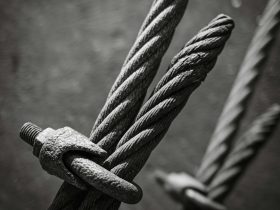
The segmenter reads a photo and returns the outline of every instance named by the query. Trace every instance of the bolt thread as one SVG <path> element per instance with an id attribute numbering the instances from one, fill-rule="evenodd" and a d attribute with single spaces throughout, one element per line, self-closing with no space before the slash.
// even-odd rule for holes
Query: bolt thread
<path id="1" fill-rule="evenodd" d="M 20 133 L 21 140 L 22 138 L 24 141 L 32 146 L 33 146 L 33 145 L 35 141 L 35 139 L 37 136 L 42 130 L 41 128 L 34 124 L 30 122 L 25 123 L 21 128 Z"/>

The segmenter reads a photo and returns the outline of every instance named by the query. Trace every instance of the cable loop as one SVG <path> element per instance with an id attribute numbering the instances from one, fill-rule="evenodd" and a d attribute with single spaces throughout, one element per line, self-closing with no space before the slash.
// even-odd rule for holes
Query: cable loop
<path id="1" fill-rule="evenodd" d="M 101 148 L 96 144 L 92 143 L 88 138 L 69 127 L 60 128 L 56 130 L 49 128 L 43 130 L 31 123 L 25 123 L 22 128 L 20 135 L 22 139 L 33 146 L 33 154 L 39 158 L 42 168 L 50 174 L 58 177 L 82 190 L 87 190 L 92 187 L 111 197 L 123 202 L 131 204 L 139 202 L 142 197 L 142 190 L 137 184 L 129 182 L 119 177 L 102 166 L 98 164 L 107 157 L 107 152 Z M 86 156 L 88 158 L 84 161 Z"/>

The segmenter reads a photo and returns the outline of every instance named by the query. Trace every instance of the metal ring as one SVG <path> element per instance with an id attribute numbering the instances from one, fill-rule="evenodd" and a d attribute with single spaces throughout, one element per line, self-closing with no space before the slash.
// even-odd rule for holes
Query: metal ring
<path id="1" fill-rule="evenodd" d="M 143 194 L 141 188 L 137 184 L 129 182 L 119 177 L 113 173 L 106 169 L 89 159 L 85 159 L 83 156 L 77 155 L 71 155 L 66 161 L 71 164 L 71 169 L 79 178 L 83 180 L 91 186 L 100 191 L 120 201 L 125 203 L 132 204 L 138 203 L 141 199 Z"/>
<path id="2" fill-rule="evenodd" d="M 142 189 L 134 183 L 131 183 L 121 178 L 94 162 L 94 160 L 101 162 L 107 155 L 106 151 L 101 148 L 97 145 L 88 140 L 88 138 L 71 128 L 67 127 L 61 128 L 57 130 L 54 130 L 50 128 L 44 130 L 28 122 L 21 130 L 21 137 L 27 142 L 33 146 L 33 154 L 39 158 L 42 168 L 46 170 L 48 173 L 61 178 L 65 181 L 83 190 L 85 190 L 92 187 L 122 202 L 134 204 L 140 201 L 142 197 Z M 85 156 L 89 157 L 91 158 L 85 158 Z"/>
<path id="3" fill-rule="evenodd" d="M 129 182 L 119 177 L 98 164 L 103 159 L 107 156 L 105 151 L 97 145 L 88 140 L 88 138 L 69 127 L 64 127 L 50 133 L 47 128 L 39 134 L 37 138 L 39 139 L 45 137 L 43 145 L 40 151 L 39 159 L 42 166 L 48 173 L 55 175 L 83 190 L 87 189 L 91 186 L 96 189 L 122 202 L 134 204 L 140 201 L 142 197 L 142 190 L 138 185 Z M 91 158 L 85 158 L 85 156 L 89 157 Z M 98 160 L 98 163 L 94 162 Z"/>

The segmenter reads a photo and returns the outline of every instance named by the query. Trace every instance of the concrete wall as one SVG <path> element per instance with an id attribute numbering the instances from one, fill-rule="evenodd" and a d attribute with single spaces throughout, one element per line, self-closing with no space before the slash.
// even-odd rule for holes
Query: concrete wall
<path id="1" fill-rule="evenodd" d="M 30 147 L 19 139 L 18 132 L 21 125 L 28 120 L 41 126 L 57 128 L 68 125 L 88 135 L 96 117 L 104 102 L 108 92 L 121 67 L 123 61 L 151 4 L 151 0 L 120 0 L 116 1 L 102 0 L 47 0 L 0 0 L 0 149 L 0 210 L 29 210 L 46 209 L 61 184 L 60 180 L 45 173 L 41 168 L 38 161 L 32 155 Z M 170 60 L 189 38 L 219 13 L 224 13 L 233 17 L 236 23 L 236 27 L 223 53 L 220 57 L 214 70 L 199 89 L 194 93 L 186 107 L 175 121 L 163 141 L 154 152 L 143 170 L 135 180 L 144 189 L 144 199 L 135 206 L 122 205 L 122 209 L 149 210 L 163 210 L 178 209 L 178 205 L 172 202 L 154 181 L 151 174 L 156 167 L 169 171 L 182 171 L 193 172 L 198 166 L 225 100 L 254 31 L 259 17 L 266 3 L 266 0 L 244 0 L 241 8 L 234 8 L 229 0 L 206 1 L 202 0 L 190 0 L 189 6 L 183 19 L 177 30 L 172 43 L 162 63 L 157 80 L 163 73 Z M 251 166 L 227 201 L 228 209 L 251 210 L 279 209 L 280 185 L 280 169 L 279 165 L 280 155 L 279 129 Z M 280 103 L 279 66 L 280 40 L 274 43 L 273 49 L 250 105 L 243 128 L 258 115 L 274 102 Z"/>

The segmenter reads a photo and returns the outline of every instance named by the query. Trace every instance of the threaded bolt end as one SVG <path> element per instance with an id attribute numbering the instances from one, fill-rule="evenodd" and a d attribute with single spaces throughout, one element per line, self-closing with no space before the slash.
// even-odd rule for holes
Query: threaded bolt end
<path id="1" fill-rule="evenodd" d="M 20 135 L 21 139 L 25 140 L 24 141 L 32 146 L 33 146 L 33 145 L 35 141 L 35 139 L 37 136 L 42 130 L 41 128 L 34 124 L 30 122 L 25 123 L 21 128 L 20 131 Z"/>

